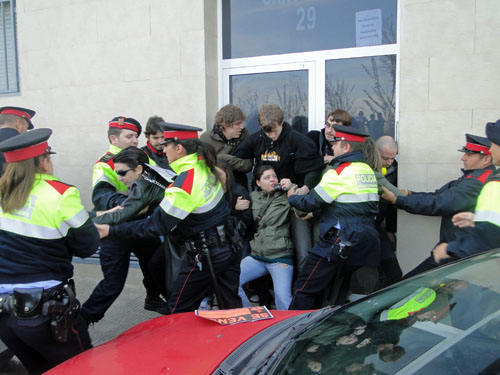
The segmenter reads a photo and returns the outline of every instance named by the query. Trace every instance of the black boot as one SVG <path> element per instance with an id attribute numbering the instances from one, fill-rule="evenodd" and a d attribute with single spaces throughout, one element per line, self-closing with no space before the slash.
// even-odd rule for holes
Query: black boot
<path id="1" fill-rule="evenodd" d="M 154 311 L 165 315 L 170 314 L 170 310 L 166 301 L 158 295 L 154 296 L 155 295 L 148 294 L 145 299 L 144 308 L 145 310 Z"/>

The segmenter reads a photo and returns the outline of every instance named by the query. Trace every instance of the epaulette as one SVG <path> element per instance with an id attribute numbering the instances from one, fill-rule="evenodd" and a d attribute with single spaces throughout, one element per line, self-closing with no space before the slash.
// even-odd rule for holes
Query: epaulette
<path id="1" fill-rule="evenodd" d="M 180 188 L 190 194 L 192 190 L 194 177 L 194 169 L 190 169 L 182 173 L 178 176 L 177 177 L 172 185 L 173 187 L 177 187 Z"/>
<path id="2" fill-rule="evenodd" d="M 345 162 L 347 163 L 342 163 L 337 167 L 335 168 L 335 172 L 336 171 L 338 175 L 340 175 L 344 169 L 352 164 L 352 162 Z"/>
<path id="3" fill-rule="evenodd" d="M 62 195 L 70 188 L 74 186 L 64 183 L 60 181 L 54 180 L 45 180 L 45 182 L 46 182 L 51 186 L 58 192 Z"/>
<path id="4" fill-rule="evenodd" d="M 108 164 L 113 170 L 114 168 L 114 162 L 113 160 L 114 154 L 108 152 L 102 156 L 96 163 L 96 164 L 100 162 Z"/>
<path id="5" fill-rule="evenodd" d="M 492 169 L 482 170 L 478 169 L 480 170 L 476 170 L 468 176 L 466 177 L 469 178 L 473 178 L 478 180 L 482 183 L 484 184 L 485 182 L 490 176 L 493 171 Z"/>

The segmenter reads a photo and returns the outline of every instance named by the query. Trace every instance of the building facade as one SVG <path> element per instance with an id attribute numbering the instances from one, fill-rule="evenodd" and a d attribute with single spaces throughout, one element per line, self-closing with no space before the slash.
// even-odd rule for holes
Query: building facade
<path id="1" fill-rule="evenodd" d="M 143 125 L 151 115 L 160 115 L 168 121 L 210 128 L 219 107 L 230 102 L 241 106 L 248 115 L 247 127 L 256 129 L 256 109 L 264 102 L 272 102 L 284 107 L 287 121 L 300 130 L 322 128 L 328 110 L 340 107 L 350 111 L 357 125 L 371 132 L 374 137 L 384 134 L 395 135 L 399 144 L 399 186 L 417 191 L 429 191 L 460 175 L 460 155 L 456 150 L 462 146 L 465 132 L 484 135 L 484 123 L 500 118 L 499 73 L 500 51 L 495 43 L 500 39 L 500 1 L 495 0 L 130 0 L 0 0 L 3 53 L 0 58 L 0 106 L 15 105 L 36 109 L 37 114 L 33 121 L 36 127 L 53 128 L 52 146 L 58 153 L 54 158 L 57 176 L 79 188 L 86 206 L 91 209 L 90 197 L 92 165 L 107 148 L 107 121 L 118 115 L 137 118 Z M 438 239 L 439 219 L 400 213 L 398 219 L 398 257 L 406 271 L 426 255 Z"/>

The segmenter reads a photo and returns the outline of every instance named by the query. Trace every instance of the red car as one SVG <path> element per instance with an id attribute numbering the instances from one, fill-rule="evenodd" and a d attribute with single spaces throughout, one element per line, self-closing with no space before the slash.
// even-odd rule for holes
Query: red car
<path id="1" fill-rule="evenodd" d="M 253 322 L 230 325 L 222 325 L 189 313 L 160 317 L 137 325 L 116 338 L 67 361 L 46 373 L 54 375 L 129 374 L 176 374 L 180 375 L 225 374 L 437 374 L 444 375 L 467 374 L 500 374 L 500 251 L 491 251 L 434 270 L 404 281 L 340 308 L 327 308 L 311 312 L 289 311 L 271 311 L 275 318 Z"/>

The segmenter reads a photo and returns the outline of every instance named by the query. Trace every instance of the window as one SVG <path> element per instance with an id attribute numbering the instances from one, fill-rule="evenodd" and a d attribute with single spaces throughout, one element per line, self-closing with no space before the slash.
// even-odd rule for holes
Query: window
<path id="1" fill-rule="evenodd" d="M 0 84 L 0 93 L 6 93 L 19 92 L 17 65 L 16 30 L 15 9 L 15 4 L 14 0 L 0 0 Z"/>
<path id="2" fill-rule="evenodd" d="M 397 118 L 398 0 L 219 0 L 219 32 L 222 37 L 219 42 L 221 106 L 230 103 L 240 106 L 247 115 L 247 127 L 252 131 L 257 130 L 256 116 L 259 108 L 263 103 L 272 103 L 280 105 L 284 112 L 286 121 L 303 131 L 323 128 L 327 112 L 338 108 L 346 110 L 352 115 L 354 124 L 367 131 L 375 138 L 384 134 L 395 136 Z"/>

